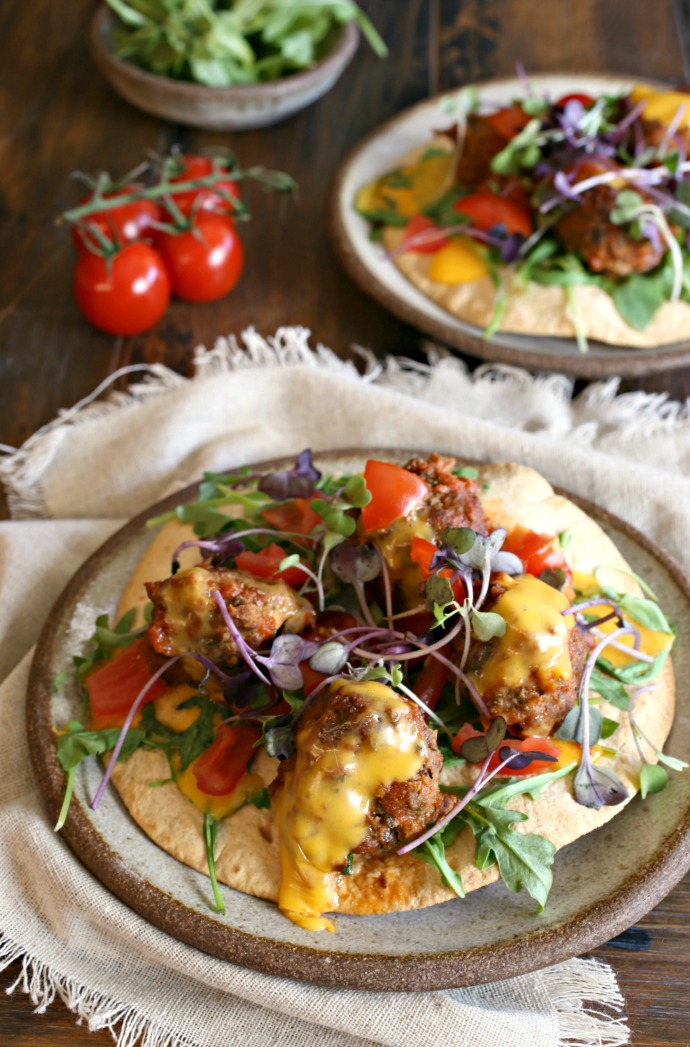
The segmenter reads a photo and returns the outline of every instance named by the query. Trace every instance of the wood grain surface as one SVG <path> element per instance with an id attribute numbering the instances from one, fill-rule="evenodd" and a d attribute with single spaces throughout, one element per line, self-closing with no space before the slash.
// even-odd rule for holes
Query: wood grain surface
<path id="1" fill-rule="evenodd" d="M 131 108 L 100 78 L 88 54 L 87 31 L 95 0 L 4 0 L 0 6 L 0 150 L 0 442 L 14 447 L 122 365 L 158 361 L 189 375 L 194 347 L 251 325 L 266 335 L 287 324 L 301 324 L 345 358 L 355 342 L 382 354 L 395 353 L 422 359 L 422 339 L 416 331 L 395 319 L 355 287 L 336 264 L 326 236 L 325 217 L 329 186 L 340 163 L 357 141 L 395 113 L 435 92 L 477 79 L 512 75 L 519 60 L 529 72 L 554 71 L 610 72 L 657 78 L 673 83 L 690 83 L 688 4 L 682 0 L 409 0 L 363 0 L 390 48 L 390 58 L 380 62 L 364 45 L 334 89 L 315 105 L 280 125 L 260 131 L 219 135 L 170 125 Z M 73 253 L 69 234 L 55 219 L 81 195 L 72 172 L 105 169 L 120 176 L 153 151 L 163 152 L 174 142 L 192 151 L 213 146 L 232 147 L 243 166 L 258 164 L 290 172 L 300 185 L 296 199 L 268 194 L 253 186 L 244 195 L 254 217 L 242 230 L 247 260 L 240 284 L 228 298 L 202 307 L 175 301 L 163 321 L 151 331 L 133 338 L 113 338 L 92 330 L 78 314 L 70 289 Z M 627 951 L 607 945 L 593 954 L 614 966 L 624 995 L 635 1047 L 681 1047 L 690 1041 L 687 997 L 690 991 L 690 877 L 639 925 L 651 936 L 646 951 Z M 113 1043 L 107 1032 L 88 1034 L 58 1000 L 43 1014 L 35 1015 L 28 997 L 20 992 L 0 996 L 0 1043 L 19 1047 L 101 1045 Z M 623 383 L 622 388 L 656 391 L 684 401 L 690 394 L 690 373 L 685 369 Z M 16 963 L 0 976 L 4 989 L 21 973 Z"/>

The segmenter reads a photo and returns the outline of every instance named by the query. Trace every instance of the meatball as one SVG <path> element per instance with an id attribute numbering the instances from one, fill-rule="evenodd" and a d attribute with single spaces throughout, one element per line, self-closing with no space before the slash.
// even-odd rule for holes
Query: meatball
<path id="1" fill-rule="evenodd" d="M 476 114 L 470 114 L 467 118 L 466 132 L 461 155 L 456 168 L 456 179 L 459 184 L 473 187 L 491 175 L 491 161 L 506 145 L 506 139 L 495 129 L 487 118 Z"/>
<path id="2" fill-rule="evenodd" d="M 300 633 L 314 622 L 313 607 L 284 583 L 261 581 L 244 571 L 201 566 L 182 571 L 164 581 L 146 583 L 147 592 L 153 604 L 153 616 L 148 634 L 151 645 L 157 652 L 167 656 L 195 653 L 203 654 L 220 666 L 235 666 L 241 659 L 234 640 L 215 601 L 214 594 L 220 591 L 229 614 L 245 641 L 256 650 L 282 628 L 287 632 Z"/>
<path id="3" fill-rule="evenodd" d="M 645 273 L 659 265 L 665 253 L 663 245 L 656 245 L 644 237 L 638 240 L 632 238 L 624 226 L 615 225 L 608 218 L 615 205 L 619 190 L 607 185 L 598 185 L 584 192 L 582 196 L 582 202 L 558 221 L 554 229 L 567 250 L 579 254 L 590 269 L 595 273 L 622 278 L 634 273 Z"/>
<path id="4" fill-rule="evenodd" d="M 477 481 L 454 475 L 452 470 L 457 466 L 454 458 L 432 453 L 428 459 L 415 458 L 408 462 L 405 467 L 409 471 L 419 476 L 427 482 L 431 489 L 425 500 L 417 510 L 418 514 L 426 518 L 434 533 L 439 536 L 444 529 L 450 527 L 467 527 L 481 534 L 486 534 L 487 527 L 480 499 L 480 489 Z"/>
<path id="5" fill-rule="evenodd" d="M 486 642 L 472 639 L 465 671 L 486 705 L 492 718 L 502 716 L 508 725 L 517 727 L 526 735 L 547 736 L 563 719 L 575 703 L 583 670 L 590 648 L 587 640 L 576 626 L 570 626 L 568 618 L 563 618 L 557 598 L 561 596 L 563 609 L 569 604 L 565 596 L 530 575 L 513 582 L 519 595 L 518 604 L 525 616 L 506 613 L 499 599 L 507 590 L 500 584 L 494 584 L 482 609 L 502 611 L 507 619 L 506 636 Z M 534 596 L 552 601 L 551 608 L 542 614 L 534 601 Z"/>
<path id="6" fill-rule="evenodd" d="M 408 780 L 379 784 L 367 798 L 365 821 L 359 842 L 351 848 L 353 853 L 366 855 L 387 853 L 413 839 L 442 816 L 452 805 L 455 799 L 440 792 L 439 780 L 444 760 L 436 744 L 436 732 L 428 728 L 418 705 L 381 685 L 359 684 L 340 679 L 308 705 L 299 721 L 295 753 L 281 765 L 271 789 L 274 794 L 294 772 L 297 763 L 302 772 L 324 760 L 324 754 L 335 753 L 339 777 L 348 790 L 359 791 L 363 778 L 353 768 L 360 753 L 379 753 L 389 743 L 390 730 L 403 729 L 407 737 L 411 731 L 414 736 L 414 749 L 421 762 L 415 774 Z"/>

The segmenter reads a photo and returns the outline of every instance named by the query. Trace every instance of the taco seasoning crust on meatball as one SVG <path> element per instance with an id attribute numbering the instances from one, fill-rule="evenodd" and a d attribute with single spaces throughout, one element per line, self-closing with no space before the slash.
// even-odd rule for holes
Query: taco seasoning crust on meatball
<path id="1" fill-rule="evenodd" d="M 374 681 L 358 683 L 342 679 L 336 681 L 304 709 L 296 730 L 294 754 L 281 767 L 271 787 L 272 810 L 281 838 L 281 883 L 279 906 L 293 921 L 308 929 L 333 929 L 333 924 L 321 915 L 338 907 L 334 883 L 352 854 L 380 854 L 390 852 L 421 833 L 451 808 L 454 799 L 441 793 L 438 785 L 443 762 L 436 743 L 436 732 L 426 726 L 420 708 L 385 685 Z"/>

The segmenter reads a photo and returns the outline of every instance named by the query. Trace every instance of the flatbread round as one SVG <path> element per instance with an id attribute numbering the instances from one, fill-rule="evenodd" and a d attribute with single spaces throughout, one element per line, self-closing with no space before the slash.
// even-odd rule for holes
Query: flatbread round
<path id="1" fill-rule="evenodd" d="M 567 555 L 574 569 L 589 573 L 598 566 L 629 568 L 617 548 L 597 524 L 570 501 L 554 493 L 548 482 L 534 470 L 516 464 L 490 465 L 480 469 L 480 480 L 487 490 L 481 499 L 491 527 L 522 525 L 543 533 L 558 534 L 567 530 L 572 537 Z M 116 765 L 112 779 L 127 809 L 146 834 L 173 857 L 202 873 L 208 873 L 200 810 L 171 783 L 152 789 L 148 783 L 169 777 L 167 759 L 162 752 L 137 750 L 127 761 Z M 370 914 L 422 908 L 455 897 L 442 883 L 437 870 L 411 855 L 369 858 L 355 857 L 352 876 L 333 875 L 341 913 Z M 243 892 L 277 902 L 280 883 L 280 844 L 270 811 L 249 804 L 220 822 L 216 845 L 216 870 L 219 880 Z M 595 810 L 576 803 L 571 775 L 551 783 L 536 801 L 520 795 L 509 805 L 529 816 L 515 828 L 547 838 L 559 849 L 612 819 L 624 805 Z M 171 551 L 189 535 L 189 530 L 174 522 L 158 534 L 135 569 L 120 606 L 120 613 L 145 601 L 144 581 L 168 577 Z M 638 696 L 635 708 L 636 720 L 657 749 L 662 749 L 674 716 L 675 686 L 671 662 L 667 659 L 656 688 Z M 599 707 L 604 716 L 622 721 L 615 735 L 616 760 L 603 762 L 619 776 L 632 798 L 636 792 L 641 763 L 626 716 L 604 701 Z M 475 843 L 471 831 L 466 828 L 446 851 L 447 860 L 461 876 L 465 891 L 472 891 L 499 878 L 497 866 L 479 871 L 475 863 Z M 278 763 L 260 752 L 252 768 L 268 784 L 276 773 Z M 469 782 L 467 767 L 444 769 L 442 782 L 450 785 Z M 636 583 L 624 574 L 616 579 L 619 589 L 637 592 Z"/>
<path id="2" fill-rule="evenodd" d="M 556 337 L 575 338 L 578 332 L 589 339 L 623 347 L 646 348 L 679 342 L 686 339 L 690 330 L 690 304 L 681 301 L 664 303 L 643 332 L 632 328 L 623 320 L 610 295 L 600 288 L 587 284 L 572 285 L 570 303 L 563 287 L 542 285 L 530 281 L 526 286 L 505 267 L 501 273 L 505 289 L 504 309 L 497 330 L 517 334 Z M 432 280 L 428 274 L 432 255 L 397 251 L 405 232 L 399 228 L 385 227 L 382 240 L 399 270 L 426 296 L 459 319 L 485 329 L 490 325 L 495 314 L 497 290 L 489 275 L 470 283 L 446 284 Z"/>

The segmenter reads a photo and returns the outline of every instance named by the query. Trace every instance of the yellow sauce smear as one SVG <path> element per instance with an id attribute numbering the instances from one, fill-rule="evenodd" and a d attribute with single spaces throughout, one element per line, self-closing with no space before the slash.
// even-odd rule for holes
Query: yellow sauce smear
<path id="1" fill-rule="evenodd" d="M 273 801 L 273 815 L 281 837 L 281 880 L 279 907 L 290 920 L 306 930 L 335 930 L 334 922 L 321 915 L 337 907 L 333 873 L 362 841 L 367 829 L 367 814 L 379 788 L 413 778 L 422 765 L 422 753 L 418 731 L 412 721 L 408 704 L 387 687 L 377 682 L 357 683 L 338 681 L 332 687 L 367 700 L 367 731 L 359 729 L 356 723 L 338 741 L 337 747 L 324 748 L 319 738 L 318 725 L 308 725 L 297 731 L 295 766 L 285 776 L 283 787 Z"/>
<path id="2" fill-rule="evenodd" d="M 632 89 L 630 97 L 634 106 L 644 101 L 645 103 L 642 113 L 643 119 L 660 122 L 668 126 L 674 121 L 680 109 L 685 108 L 679 123 L 680 128 L 690 128 L 690 95 L 679 92 L 669 91 L 659 91 L 645 85 L 637 85 Z"/>
<path id="3" fill-rule="evenodd" d="M 444 284 L 453 285 L 473 282 L 489 275 L 489 268 L 479 250 L 467 236 L 457 236 L 430 257 L 428 275 L 431 280 Z"/>
<path id="4" fill-rule="evenodd" d="M 452 169 L 454 154 L 450 151 L 431 150 L 418 162 L 395 169 L 359 190 L 355 202 L 356 209 L 365 214 L 374 216 L 378 213 L 392 211 L 401 217 L 410 218 L 434 201 L 444 188 Z"/>
<path id="5" fill-rule="evenodd" d="M 653 658 L 672 647 L 675 638 L 672 634 L 654 631 L 638 623 L 630 617 L 630 621 L 640 634 L 640 651 Z M 600 585 L 595 575 L 574 572 L 574 583 L 578 591 L 583 594 L 583 599 L 601 592 Z M 602 657 L 616 667 L 623 668 L 637 659 L 610 645 L 603 650 Z M 584 613 L 603 618 L 614 609 L 610 605 L 601 604 Z M 617 619 L 613 619 L 596 627 L 602 633 L 610 633 L 618 629 L 620 624 Z M 633 648 L 635 641 L 634 636 L 630 634 L 617 638 L 617 643 L 625 647 Z"/>
<path id="6" fill-rule="evenodd" d="M 506 592 L 499 597 L 492 610 L 503 617 L 506 623 L 506 635 L 492 641 L 492 650 L 481 668 L 469 676 L 481 694 L 503 686 L 520 687 L 534 675 L 539 683 L 546 687 L 554 677 L 567 680 L 572 672 L 568 646 L 569 620 L 561 613 L 570 605 L 563 593 L 530 575 L 523 575 L 516 578 L 502 578 L 501 584 L 506 586 Z"/>
<path id="7" fill-rule="evenodd" d="M 218 796 L 211 796 L 199 789 L 194 774 L 195 760 L 185 770 L 177 774 L 176 783 L 181 792 L 204 813 L 209 813 L 218 820 L 234 812 L 263 788 L 263 780 L 256 774 L 246 773 L 237 785 L 230 793 Z M 200 715 L 200 709 L 196 707 L 184 709 L 178 707 L 198 692 L 189 685 L 180 685 L 172 688 L 153 702 L 156 716 L 159 723 L 179 733 L 183 732 L 193 725 Z M 224 713 L 223 709 L 219 708 L 216 726 L 222 721 Z M 180 761 L 173 759 L 173 765 L 178 771 Z"/>
<path id="8" fill-rule="evenodd" d="M 407 517 L 400 517 L 386 530 L 377 535 L 374 540 L 377 547 L 386 564 L 391 581 L 399 583 L 403 602 L 406 608 L 417 606 L 421 600 L 420 590 L 421 578 L 418 566 L 411 561 L 410 552 L 413 539 L 417 536 L 435 545 L 435 534 L 428 521 L 423 515 L 412 514 Z"/>

